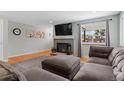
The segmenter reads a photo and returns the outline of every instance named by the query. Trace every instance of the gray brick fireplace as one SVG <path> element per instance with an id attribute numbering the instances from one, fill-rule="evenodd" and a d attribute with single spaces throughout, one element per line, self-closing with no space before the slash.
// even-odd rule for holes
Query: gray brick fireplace
<path id="1" fill-rule="evenodd" d="M 67 49 L 68 47 L 73 54 L 74 51 L 74 40 L 72 39 L 54 39 L 54 48 L 61 52 L 65 52 Z M 63 48 L 63 49 L 62 50 L 62 48 Z"/>

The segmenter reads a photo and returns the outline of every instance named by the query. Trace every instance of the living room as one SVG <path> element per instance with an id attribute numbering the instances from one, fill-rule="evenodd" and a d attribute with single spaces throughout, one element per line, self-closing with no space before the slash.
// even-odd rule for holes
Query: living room
<path id="1" fill-rule="evenodd" d="M 80 93 L 84 92 L 89 93 L 95 92 L 96 93 L 102 92 L 103 93 L 110 92 L 111 93 L 123 92 L 124 82 L 124 18 L 124 11 L 123 2 L 118 0 L 67 0 L 8 0 L 2 0 L 0 3 L 0 85 L 1 93 L 18 93 L 26 92 L 31 93 L 37 93 L 41 92 L 46 93 Z"/>
<path id="2" fill-rule="evenodd" d="M 59 55 L 64 56 L 72 55 L 80 58 L 80 62 L 81 64 L 86 63 L 89 58 L 89 50 L 91 46 L 101 46 L 106 47 L 104 46 L 116 47 L 123 46 L 123 32 L 120 27 L 121 27 L 121 20 L 123 17 L 123 12 L 119 11 L 108 11 L 110 12 L 101 11 L 95 12 L 97 11 L 73 12 L 70 11 L 66 12 L 34 12 L 30 12 L 26 11 L 28 12 L 0 12 L 1 18 L 1 27 L 3 26 L 2 34 L 0 35 L 3 35 L 3 39 L 1 39 L 1 45 L 2 49 L 1 56 L 1 60 L 15 66 L 15 68 L 19 69 L 20 71 L 25 72 L 29 70 L 29 68 L 38 67 L 40 67 L 42 61 L 46 59 L 50 56 L 50 57 L 59 56 Z M 103 30 L 103 36 L 99 36 L 99 32 Z M 57 15 L 56 19 L 52 18 Z M 38 20 L 42 20 L 41 22 Z M 88 17 L 84 16 L 87 15 Z M 86 32 L 91 31 L 88 33 Z M 33 14 L 35 15 L 30 15 Z M 71 15 L 71 20 L 70 18 Z M 92 32 L 95 31 L 97 32 Z"/>

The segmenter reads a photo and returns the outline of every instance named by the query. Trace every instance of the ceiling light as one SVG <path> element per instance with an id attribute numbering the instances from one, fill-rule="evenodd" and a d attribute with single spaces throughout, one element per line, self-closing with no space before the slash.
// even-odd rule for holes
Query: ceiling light
<path id="1" fill-rule="evenodd" d="M 96 11 L 92 11 L 91 13 L 96 13 Z"/>
<path id="2" fill-rule="evenodd" d="M 54 21 L 49 21 L 50 24 L 54 23 L 52 22 Z"/>

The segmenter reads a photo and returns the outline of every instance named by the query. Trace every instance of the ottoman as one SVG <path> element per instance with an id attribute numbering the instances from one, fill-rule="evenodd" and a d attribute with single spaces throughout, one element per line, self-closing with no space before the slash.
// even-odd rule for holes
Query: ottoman
<path id="1" fill-rule="evenodd" d="M 64 55 L 60 55 L 58 56 L 54 56 L 47 59 L 42 62 L 42 67 L 43 69 L 59 75 L 64 77 L 70 80 L 72 80 L 75 75 L 76 75 L 80 68 L 80 59 L 77 57 L 75 57 L 71 55 L 71 56 Z"/>

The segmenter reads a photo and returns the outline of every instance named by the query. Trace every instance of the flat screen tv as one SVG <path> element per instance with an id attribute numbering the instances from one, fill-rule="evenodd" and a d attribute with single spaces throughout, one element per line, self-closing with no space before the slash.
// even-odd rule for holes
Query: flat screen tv
<path id="1" fill-rule="evenodd" d="M 72 35 L 72 23 L 67 23 L 69 24 L 63 24 L 55 25 L 55 32 L 56 36 L 63 36 L 68 35 Z"/>

